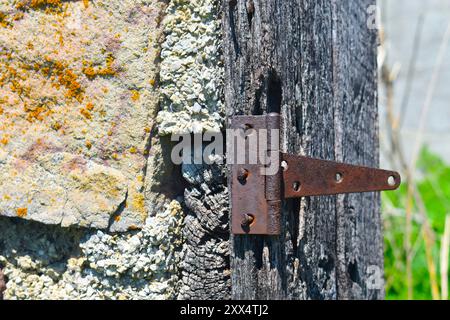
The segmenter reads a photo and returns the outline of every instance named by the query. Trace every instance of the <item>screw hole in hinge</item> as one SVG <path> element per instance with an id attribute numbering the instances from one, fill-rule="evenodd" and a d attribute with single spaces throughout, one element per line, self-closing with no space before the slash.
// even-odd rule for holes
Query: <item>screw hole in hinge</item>
<path id="1" fill-rule="evenodd" d="M 245 232 L 249 232 L 250 230 L 250 226 L 255 222 L 255 218 L 253 214 L 248 214 L 248 213 L 246 214 L 242 214 L 241 226 Z"/>
<path id="2" fill-rule="evenodd" d="M 247 139 L 249 135 L 250 136 L 251 135 L 256 131 L 253 129 L 253 125 L 249 124 L 245 124 L 241 126 L 243 137 L 243 138 Z"/>
<path id="3" fill-rule="evenodd" d="M 342 173 L 338 172 L 335 174 L 335 179 L 336 183 L 341 183 L 343 179 L 343 177 Z"/>
<path id="4" fill-rule="evenodd" d="M 238 176 L 237 178 L 239 182 L 243 185 L 245 185 L 247 181 L 247 179 L 249 175 L 249 171 L 247 169 L 241 168 L 239 170 Z"/>
<path id="5" fill-rule="evenodd" d="M 293 181 L 292 187 L 295 192 L 299 192 L 301 189 L 301 183 L 299 181 L 295 181 L 294 183 Z"/>
<path id="6" fill-rule="evenodd" d="M 396 181 L 395 177 L 391 175 L 391 176 L 388 177 L 387 182 L 389 186 L 394 186 L 396 185 Z"/>

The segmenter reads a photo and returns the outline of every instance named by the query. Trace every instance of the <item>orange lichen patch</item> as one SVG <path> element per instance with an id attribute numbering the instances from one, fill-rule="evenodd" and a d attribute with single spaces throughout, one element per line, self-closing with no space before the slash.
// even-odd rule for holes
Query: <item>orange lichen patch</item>
<path id="1" fill-rule="evenodd" d="M 156 82 L 155 79 L 150 79 L 149 82 L 150 85 L 153 86 L 154 86 Z"/>
<path id="2" fill-rule="evenodd" d="M 89 6 L 89 0 L 83 0 L 83 4 L 86 10 Z"/>
<path id="3" fill-rule="evenodd" d="M 27 216 L 28 209 L 26 208 L 18 208 L 16 211 L 18 217 L 23 218 Z"/>
<path id="4" fill-rule="evenodd" d="M 86 141 L 86 144 L 85 144 L 88 149 L 91 149 L 92 147 L 92 143 L 90 141 Z"/>
<path id="5" fill-rule="evenodd" d="M 89 111 L 85 109 L 81 109 L 80 112 L 85 118 L 89 120 L 92 119 L 92 115 Z"/>
<path id="6" fill-rule="evenodd" d="M 34 62 L 27 62 L 21 59 L 13 58 L 11 53 L 4 51 L 0 53 L 0 87 L 7 88 L 17 97 L 17 103 L 14 101 L 14 108 L 21 104 L 26 114 L 25 117 L 28 121 L 32 122 L 37 120 L 42 121 L 52 113 L 52 108 L 59 105 L 66 105 L 73 100 L 80 102 L 84 99 L 84 90 L 75 72 L 66 63 L 45 57 L 44 61 Z M 42 79 L 39 85 L 36 83 Z M 31 47 L 30 43 L 26 46 Z"/>
<path id="7" fill-rule="evenodd" d="M 111 55 L 110 55 L 106 58 L 105 67 L 94 67 L 92 63 L 92 62 L 83 61 L 83 65 L 85 66 L 82 70 L 83 73 L 91 80 L 95 78 L 100 76 L 102 77 L 115 76 L 117 73 L 113 66 L 115 60 L 113 56 Z"/>
<path id="8" fill-rule="evenodd" d="M 135 102 L 139 100 L 140 98 L 140 93 L 136 90 L 132 90 L 131 95 L 131 99 Z"/>
<path id="9" fill-rule="evenodd" d="M 72 70 L 68 69 L 61 70 L 58 75 L 59 83 L 67 88 L 66 97 L 70 99 L 74 98 L 79 102 L 81 102 L 83 98 L 83 90 L 81 89 L 81 85 L 78 81 L 78 77 Z"/>
<path id="10" fill-rule="evenodd" d="M 92 111 L 94 109 L 94 105 L 92 103 L 88 103 L 86 104 L 86 108 L 88 111 Z"/>
<path id="11" fill-rule="evenodd" d="M 3 137 L 0 141 L 1 144 L 6 145 L 9 143 L 9 139 L 7 137 Z"/>
<path id="12" fill-rule="evenodd" d="M 30 8 L 33 9 L 46 9 L 46 13 L 51 13 L 55 11 L 55 9 L 61 9 L 62 7 L 62 1 L 60 0 L 21 0 L 23 1 L 19 1 L 16 5 L 16 8 L 20 10 L 26 10 Z"/>
<path id="13" fill-rule="evenodd" d="M 151 128 L 149 127 L 145 127 L 144 130 L 144 132 L 148 134 L 149 133 L 151 132 Z"/>
<path id="14" fill-rule="evenodd" d="M 24 106 L 24 110 L 26 113 L 26 118 L 29 122 L 33 122 L 37 120 L 42 121 L 49 116 L 52 112 L 52 111 L 45 106 L 44 105 L 36 106 L 28 106 L 26 103 Z"/>
<path id="15" fill-rule="evenodd" d="M 117 223 L 118 222 L 121 220 L 121 216 L 119 215 L 118 215 L 114 217 L 114 219 Z"/>

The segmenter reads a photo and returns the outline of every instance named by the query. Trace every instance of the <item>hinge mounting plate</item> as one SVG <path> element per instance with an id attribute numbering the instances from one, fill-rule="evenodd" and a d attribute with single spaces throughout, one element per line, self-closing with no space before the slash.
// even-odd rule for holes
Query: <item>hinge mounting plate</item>
<path id="1" fill-rule="evenodd" d="M 231 118 L 231 129 L 237 130 L 244 139 L 243 144 L 228 146 L 232 150 L 233 158 L 231 167 L 232 233 L 241 234 L 279 235 L 281 230 L 281 220 L 282 200 L 286 198 L 366 192 L 397 189 L 402 179 L 397 172 L 330 161 L 283 153 L 279 149 L 279 140 L 280 118 L 279 114 L 272 113 L 267 115 L 251 116 L 235 116 Z M 245 161 L 235 161 L 239 152 L 245 154 Z M 277 170 L 266 170 L 275 163 Z M 263 153 L 260 148 L 266 148 Z"/>

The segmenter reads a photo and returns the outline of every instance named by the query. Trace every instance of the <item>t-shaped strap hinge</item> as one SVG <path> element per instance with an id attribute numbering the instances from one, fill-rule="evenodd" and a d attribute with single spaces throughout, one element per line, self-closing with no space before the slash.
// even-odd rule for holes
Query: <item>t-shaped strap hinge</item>
<path id="1" fill-rule="evenodd" d="M 229 138 L 229 146 L 232 155 L 231 178 L 232 234 L 249 234 L 276 235 L 280 234 L 282 199 L 307 196 L 330 195 L 344 193 L 354 193 L 387 190 L 394 190 L 400 185 L 401 179 L 398 172 L 347 164 L 282 153 L 279 149 L 280 114 L 272 113 L 267 115 L 251 116 L 235 116 L 231 118 L 231 129 L 238 132 Z M 237 142 L 235 138 L 243 137 L 241 143 Z"/>

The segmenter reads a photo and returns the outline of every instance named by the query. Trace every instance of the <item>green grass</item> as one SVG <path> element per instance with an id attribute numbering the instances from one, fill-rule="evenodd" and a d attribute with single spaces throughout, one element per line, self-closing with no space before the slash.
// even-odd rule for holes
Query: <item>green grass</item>
<path id="1" fill-rule="evenodd" d="M 384 225 L 385 257 L 386 299 L 407 299 L 405 242 L 405 217 L 408 185 L 405 181 L 397 191 L 383 193 L 382 202 Z M 417 167 L 417 186 L 426 208 L 426 214 L 432 229 L 435 234 L 432 252 L 439 284 L 440 285 L 439 263 L 441 238 L 444 232 L 446 215 L 450 214 L 450 166 L 445 163 L 437 156 L 431 153 L 428 149 L 424 148 L 421 152 Z M 429 271 L 426 258 L 424 241 L 421 229 L 422 222 L 414 206 L 413 215 L 412 237 L 411 246 L 415 253 L 412 261 L 413 283 L 413 299 L 432 299 Z"/>

